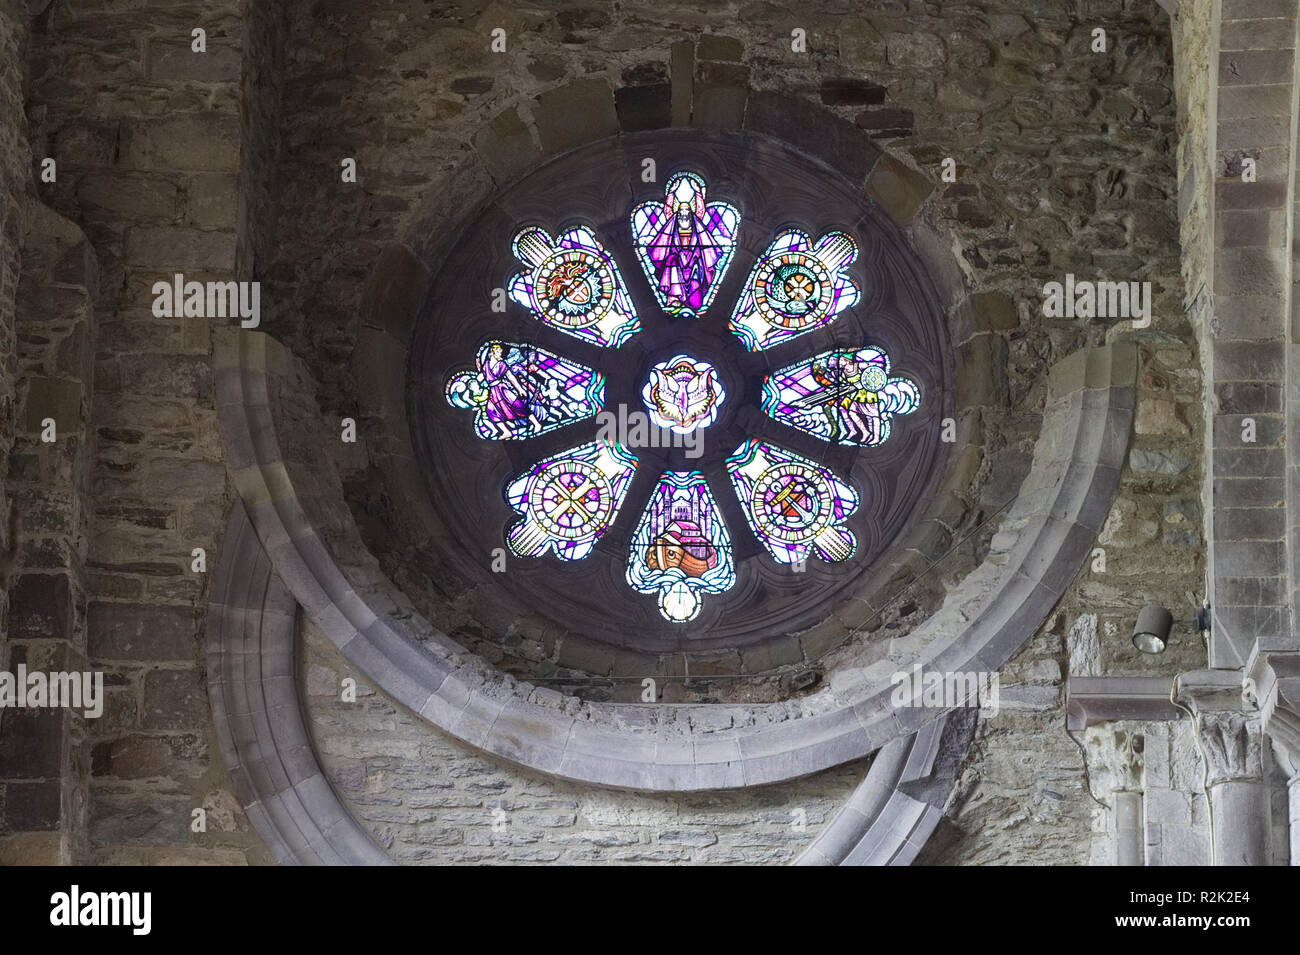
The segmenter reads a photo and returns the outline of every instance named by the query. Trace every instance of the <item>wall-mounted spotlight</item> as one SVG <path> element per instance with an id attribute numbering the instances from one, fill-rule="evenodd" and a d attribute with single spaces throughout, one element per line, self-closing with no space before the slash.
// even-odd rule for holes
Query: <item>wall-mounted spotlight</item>
<path id="1" fill-rule="evenodd" d="M 1148 604 L 1140 611 L 1135 624 L 1132 640 L 1133 644 L 1139 651 L 1150 654 L 1157 654 L 1165 652 L 1174 621 L 1172 614 L 1169 610 L 1159 604 Z M 1208 605 L 1197 609 L 1194 619 L 1182 623 L 1203 633 L 1210 629 L 1210 609 Z"/>

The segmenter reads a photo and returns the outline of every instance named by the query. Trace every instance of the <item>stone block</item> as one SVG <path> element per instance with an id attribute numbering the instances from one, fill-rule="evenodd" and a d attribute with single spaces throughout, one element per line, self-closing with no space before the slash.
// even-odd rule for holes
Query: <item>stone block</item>
<path id="1" fill-rule="evenodd" d="M 1284 302 L 1280 295 L 1258 295 L 1216 296 L 1213 322 L 1216 329 L 1216 337 L 1223 339 L 1281 340 L 1286 329 Z"/>
<path id="2" fill-rule="evenodd" d="M 80 431 L 83 423 L 81 410 L 82 406 L 83 386 L 81 382 L 68 379 L 44 377 L 33 377 L 28 380 L 27 393 L 24 404 L 24 427 L 28 433 L 35 434 L 41 432 L 45 418 L 52 418 L 56 424 L 56 435 L 61 436 Z"/>
<path id="3" fill-rule="evenodd" d="M 541 155 L 530 130 L 516 110 L 510 109 L 498 115 L 474 136 L 474 148 L 497 184 L 509 182 L 540 160 Z"/>
<path id="4" fill-rule="evenodd" d="M 1213 509 L 1213 523 L 1216 542 L 1257 540 L 1278 541 L 1284 537 L 1286 522 L 1285 509 L 1274 507 L 1249 508 L 1241 507 L 1230 508 L 1220 506 Z"/>
<path id="5" fill-rule="evenodd" d="M 172 82 L 192 81 L 208 83 L 236 83 L 240 80 L 241 62 L 241 51 L 239 47 L 207 43 L 205 52 L 193 52 L 189 41 L 174 41 L 153 39 L 149 41 L 147 59 L 147 75 L 155 81 Z"/>
<path id="6" fill-rule="evenodd" d="M 362 318 L 364 324 L 386 331 L 396 342 L 403 343 L 407 340 L 429 280 L 429 270 L 408 248 L 399 244 L 390 244 L 382 250 L 369 277 L 362 299 Z"/>
<path id="7" fill-rule="evenodd" d="M 691 118 L 695 69 L 695 46 L 690 40 L 682 40 L 672 44 L 670 51 L 669 71 L 671 90 L 671 126 L 684 126 L 689 125 Z"/>
<path id="8" fill-rule="evenodd" d="M 23 574 L 14 581 L 9 596 L 9 640 L 33 639 L 67 639 L 71 637 L 72 599 L 67 574 Z"/>
<path id="9" fill-rule="evenodd" d="M 186 115 L 173 118 L 142 120 L 127 128 L 123 137 L 119 163 L 124 167 L 134 169 L 237 172 L 239 165 L 239 145 L 242 141 L 238 120 L 235 116 L 217 115 Z"/>
<path id="10" fill-rule="evenodd" d="M 975 328 L 980 331 L 1011 331 L 1019 327 L 1020 320 L 1016 303 L 1012 297 L 1002 292 L 991 291 L 978 293 L 971 296 L 970 303 Z"/>
<path id="11" fill-rule="evenodd" d="M 187 356 L 124 355 L 119 359 L 123 378 L 122 387 L 137 395 L 146 395 L 193 398 L 210 398 L 213 394 L 212 363 L 205 357 Z"/>
<path id="12" fill-rule="evenodd" d="M 144 684 L 144 706 L 141 717 L 141 725 L 144 729 L 167 730 L 190 729 L 203 726 L 207 721 L 206 693 L 200 671 L 188 670 L 155 670 L 146 674 Z"/>
<path id="13" fill-rule="evenodd" d="M 1005 401 L 1007 349 L 1006 342 L 1000 336 L 988 334 L 977 334 L 961 346 L 958 370 L 957 400 L 960 407 L 1001 405 Z"/>
<path id="14" fill-rule="evenodd" d="M 1273 84 L 1265 86 L 1237 86 L 1220 88 L 1218 92 L 1218 107 L 1220 115 L 1242 118 L 1289 115 L 1291 107 L 1291 84 Z"/>
<path id="15" fill-rule="evenodd" d="M 35 779 L 61 776 L 64 749 L 65 710 L 52 708 L 7 708 L 0 711 L 0 778 L 19 779 Z"/>
<path id="16" fill-rule="evenodd" d="M 1231 570 L 1231 576 L 1250 577 L 1262 577 L 1281 576 L 1286 573 L 1285 547 L 1283 541 L 1216 541 L 1213 546 L 1215 567 Z"/>
<path id="17" fill-rule="evenodd" d="M 1266 247 L 1281 248 L 1285 245 L 1286 219 L 1282 210 L 1231 210 L 1216 216 L 1216 244 L 1224 248 Z"/>
<path id="18" fill-rule="evenodd" d="M 672 88 L 669 83 L 622 87 L 615 91 L 615 107 L 621 128 L 626 132 L 633 132 L 657 129 L 672 126 Z"/>
<path id="19" fill-rule="evenodd" d="M 894 138 L 909 135 L 913 132 L 915 120 L 912 111 L 898 108 L 883 107 L 865 110 L 855 118 L 855 124 L 867 131 L 875 138 Z"/>
<path id="20" fill-rule="evenodd" d="M 925 176 L 888 155 L 882 155 L 871 171 L 867 181 L 867 191 L 896 224 L 905 225 L 911 221 L 934 189 L 934 184 Z"/>
<path id="21" fill-rule="evenodd" d="M 163 797 L 156 794 L 146 794 L 142 801 L 136 802 L 126 797 L 102 795 L 92 801 L 89 837 L 92 846 L 176 846 L 189 842 L 190 802 L 186 797 Z"/>
<path id="22" fill-rule="evenodd" d="M 1287 187 L 1285 183 L 1264 181 L 1244 182 L 1237 178 L 1215 182 L 1216 212 L 1231 209 L 1275 209 L 1286 208 L 1288 201 Z"/>
<path id="23" fill-rule="evenodd" d="M 235 229 L 238 221 L 237 179 L 235 175 L 224 173 L 206 173 L 189 177 L 186 188 L 186 202 L 185 215 L 187 222 L 205 228 L 216 228 Z"/>
<path id="24" fill-rule="evenodd" d="M 584 79 L 542 94 L 536 98 L 533 110 L 543 152 L 547 154 L 562 152 L 617 133 L 619 128 L 612 92 L 607 81 L 600 79 Z"/>
<path id="25" fill-rule="evenodd" d="M 234 231 L 201 231 L 196 228 L 160 227 L 134 227 L 128 230 L 125 244 L 124 259 L 127 264 L 144 268 L 181 271 L 194 270 L 217 272 L 233 272 L 235 265 L 236 235 Z"/>
<path id="26" fill-rule="evenodd" d="M 862 181 L 873 168 L 881 154 L 865 132 L 846 121 L 822 111 L 810 111 L 806 101 L 775 92 L 751 91 L 746 107 L 745 127 L 755 132 L 771 135 L 809 150 L 856 183 Z"/>
<path id="27" fill-rule="evenodd" d="M 196 653 L 197 616 L 193 608 L 178 606 L 154 606 L 131 603 L 111 603 L 96 601 L 90 603 L 88 613 L 88 654 L 95 660 L 193 661 Z"/>
<path id="28" fill-rule="evenodd" d="M 180 192 L 174 182 L 162 177 L 146 177 L 108 172 L 94 172 L 84 176 L 77 182 L 77 197 L 82 204 L 115 213 L 123 213 L 132 217 L 172 219 L 176 216 Z"/>
<path id="29" fill-rule="evenodd" d="M 1228 248 L 1219 250 L 1215 258 L 1215 292 L 1226 296 L 1282 294 L 1289 280 L 1289 264 L 1290 250 L 1282 248 L 1270 249 L 1246 248 Z"/>
<path id="30" fill-rule="evenodd" d="M 1213 366 L 1216 383 L 1224 381 L 1282 381 L 1285 375 L 1285 346 L 1278 342 L 1220 341 L 1214 345 L 1214 362 Z"/>
<path id="31" fill-rule="evenodd" d="M 200 734 L 187 733 L 161 736 L 137 734 L 95 744 L 92 750 L 92 772 L 95 777 L 114 777 L 120 779 L 138 779 L 154 777 L 195 778 L 202 776 L 209 766 L 206 741 Z"/>
<path id="32" fill-rule="evenodd" d="M 739 62 L 743 55 L 743 46 L 740 40 L 729 37 L 711 34 L 702 34 L 696 46 L 696 58 L 702 61 L 716 61 Z"/>
<path id="33" fill-rule="evenodd" d="M 917 31 L 904 33 L 889 33 L 886 37 L 886 51 L 888 63 L 892 66 L 910 69 L 928 70 L 941 66 L 946 58 L 943 41 L 934 34 Z"/>
<path id="34" fill-rule="evenodd" d="M 829 106 L 872 106 L 884 104 L 886 88 L 872 81 L 850 78 L 844 79 L 832 79 L 823 81 L 819 90 L 822 103 Z"/>
<path id="35" fill-rule="evenodd" d="M 703 63 L 695 81 L 692 115 L 692 124 L 698 126 L 708 126 L 729 129 L 739 129 L 743 122 L 749 86 L 749 68 L 742 65 L 727 63 Z"/>
<path id="36" fill-rule="evenodd" d="M 1294 50 L 1254 50 L 1256 51 L 1221 52 L 1218 59 L 1218 77 L 1220 86 L 1263 85 L 1289 82 L 1292 78 Z"/>
<path id="37" fill-rule="evenodd" d="M 0 786 L 0 790 L 3 794 L 4 827 L 11 832 L 32 832 L 58 830 L 61 816 L 61 795 L 59 778 L 36 782 L 21 782 L 11 781 Z"/>
<path id="38" fill-rule="evenodd" d="M 1221 114 L 1217 128 L 1216 148 L 1221 152 L 1243 151 L 1252 155 L 1258 150 L 1287 145 L 1290 139 L 1290 128 L 1289 117 L 1268 116 L 1246 117 L 1226 117 Z M 1260 180 L 1275 178 L 1265 172 L 1262 162 L 1257 167 L 1257 174 Z"/>
<path id="39" fill-rule="evenodd" d="M 1296 16 L 1297 10 L 1296 0 L 1222 0 L 1221 21 L 1246 20 Z"/>

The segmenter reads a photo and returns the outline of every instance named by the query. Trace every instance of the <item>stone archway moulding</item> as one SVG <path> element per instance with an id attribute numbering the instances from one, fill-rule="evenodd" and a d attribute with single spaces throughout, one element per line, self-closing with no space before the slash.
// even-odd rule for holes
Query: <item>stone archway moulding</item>
<path id="1" fill-rule="evenodd" d="M 1137 349 L 1129 342 L 1075 352 L 1051 370 L 1042 428 L 1029 474 L 986 559 L 909 638 L 908 647 L 866 668 L 836 674 L 825 688 L 800 699 L 766 705 L 589 703 L 499 674 L 428 624 L 384 575 L 366 549 L 321 448 L 324 444 L 310 377 L 283 346 L 261 333 L 222 329 L 216 357 L 219 417 L 235 484 L 256 534 L 284 586 L 344 655 L 390 695 L 453 737 L 529 769 L 589 784 L 654 791 L 725 789 L 785 781 L 871 754 L 892 741 L 916 732 L 943 712 L 932 708 L 892 706 L 890 674 L 916 665 L 946 672 L 997 671 L 1047 617 L 1087 554 L 1115 493 L 1132 421 Z"/>

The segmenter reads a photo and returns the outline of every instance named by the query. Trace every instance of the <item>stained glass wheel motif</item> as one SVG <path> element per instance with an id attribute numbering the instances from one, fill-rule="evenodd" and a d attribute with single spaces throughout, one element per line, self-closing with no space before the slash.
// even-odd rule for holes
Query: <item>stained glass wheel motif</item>
<path id="1" fill-rule="evenodd" d="M 892 416 L 910 414 L 920 406 L 920 389 L 910 379 L 890 376 L 889 358 L 882 349 L 867 347 L 860 349 L 838 349 L 786 367 L 765 378 L 762 394 L 762 409 L 776 420 L 797 428 L 828 442 L 866 446 L 880 445 L 890 436 Z"/>
<path id="2" fill-rule="evenodd" d="M 728 457 L 722 447 L 703 469 L 668 467 L 638 493 L 636 523 L 627 542 L 622 576 L 633 591 L 655 597 L 661 618 L 679 624 L 699 618 L 706 597 L 730 592 L 737 583 L 737 549 L 713 489 L 728 487 L 754 543 L 746 543 L 746 560 L 766 554 L 776 564 L 801 570 L 810 556 L 835 565 L 854 558 L 860 542 L 847 524 L 860 507 L 859 493 L 833 466 L 748 431 L 753 420 L 731 414 L 729 425 L 716 424 L 727 402 L 724 356 L 685 351 L 642 364 L 636 386 L 645 411 L 636 427 L 622 420 L 618 435 L 532 456 L 530 442 L 593 417 L 606 419 L 606 373 L 525 341 L 488 340 L 479 347 L 473 367 L 456 370 L 445 379 L 444 398 L 452 407 L 474 412 L 473 433 L 485 440 L 518 442 L 531 466 L 514 466 L 503 495 L 517 516 L 505 534 L 510 550 L 520 557 L 582 561 L 617 522 L 640 464 L 633 447 L 671 447 L 641 437 L 652 431 L 701 439 L 712 425 L 751 433 Z M 885 349 L 861 343 L 814 354 L 761 376 L 751 371 L 749 396 L 774 423 L 831 446 L 875 448 L 888 441 L 893 420 L 921 407 L 921 389 L 910 377 L 893 375 Z M 753 264 L 725 327 L 693 339 L 757 353 L 828 325 L 862 296 L 848 269 L 859 255 L 856 239 L 842 231 L 829 231 L 816 240 L 796 228 L 779 230 Z M 529 226 L 516 233 L 511 250 L 526 267 L 509 281 L 509 296 L 543 324 L 597 347 L 616 348 L 642 329 L 642 321 L 617 264 L 593 228 L 576 226 L 554 237 L 542 227 Z M 707 183 L 697 172 L 679 172 L 667 181 L 663 198 L 643 202 L 630 213 L 631 244 L 654 300 L 668 316 L 705 317 L 735 252 L 740 213 L 726 202 L 706 201 Z M 658 319 L 647 356 L 677 336 Z M 620 394 L 629 394 L 625 361 Z M 621 236 L 604 236 L 618 249 Z"/>
<path id="3" fill-rule="evenodd" d="M 637 332 L 640 326 L 617 266 L 593 233 L 585 227 L 571 229 L 554 239 L 542 228 L 531 227 L 520 230 L 513 242 L 514 255 L 529 268 L 517 274 L 509 283 L 510 297 L 531 311 L 541 321 L 575 337 L 603 346 L 617 347 Z"/>
<path id="4" fill-rule="evenodd" d="M 778 235 L 755 264 L 731 319 L 731 328 L 750 351 L 761 351 L 834 320 L 838 314 L 856 303 L 860 291 L 845 270 L 857 258 L 857 244 L 848 234 L 840 231 L 828 232 L 813 245 L 808 234 L 798 230 L 788 230 Z"/>

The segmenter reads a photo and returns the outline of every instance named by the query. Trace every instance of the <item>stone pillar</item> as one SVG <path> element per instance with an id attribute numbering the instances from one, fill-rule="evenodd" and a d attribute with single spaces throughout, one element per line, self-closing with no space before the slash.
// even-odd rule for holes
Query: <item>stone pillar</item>
<path id="1" fill-rule="evenodd" d="M 1208 795 L 1211 811 L 1214 865 L 1268 865 L 1270 819 L 1266 787 L 1263 777 L 1262 734 L 1259 718 L 1241 712 L 1209 711 L 1198 714 L 1198 732 L 1201 751 L 1208 764 Z"/>
<path id="2" fill-rule="evenodd" d="M 1250 684 L 1258 696 L 1262 725 L 1270 741 L 1278 764 L 1286 773 L 1288 780 L 1288 809 L 1290 865 L 1300 865 L 1300 652 L 1293 649 L 1296 637 L 1289 636 L 1274 646 L 1265 645 L 1258 648 L 1248 668 Z"/>
<path id="3" fill-rule="evenodd" d="M 1143 793 L 1131 791 L 1115 792 L 1114 800 L 1115 812 L 1115 864 L 1119 866 L 1140 866 L 1145 864 L 1145 845 L 1143 819 Z"/>

